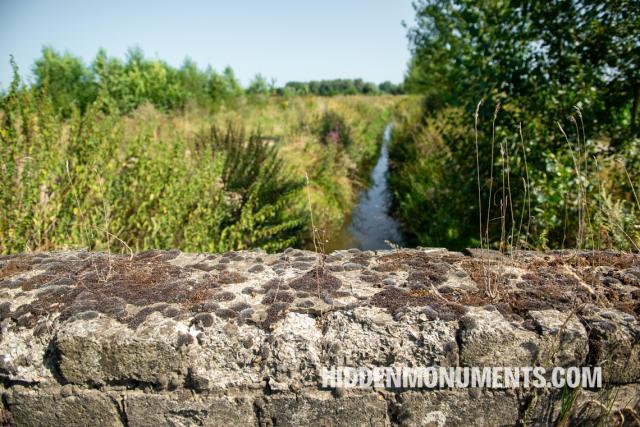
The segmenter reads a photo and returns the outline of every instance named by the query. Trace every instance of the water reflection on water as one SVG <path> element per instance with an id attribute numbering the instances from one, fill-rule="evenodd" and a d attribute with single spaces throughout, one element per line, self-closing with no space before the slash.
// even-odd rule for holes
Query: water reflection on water
<path id="1" fill-rule="evenodd" d="M 391 242 L 402 245 L 403 239 L 400 224 L 388 214 L 393 200 L 388 186 L 387 175 L 389 164 L 388 146 L 391 138 L 391 125 L 388 125 L 385 129 L 379 157 L 371 175 L 372 184 L 367 190 L 360 193 L 357 204 L 353 210 L 349 221 L 336 236 L 331 236 L 326 248 L 328 252 L 338 249 L 357 248 L 364 250 L 372 250 L 389 249 L 390 247 L 385 241 Z"/>

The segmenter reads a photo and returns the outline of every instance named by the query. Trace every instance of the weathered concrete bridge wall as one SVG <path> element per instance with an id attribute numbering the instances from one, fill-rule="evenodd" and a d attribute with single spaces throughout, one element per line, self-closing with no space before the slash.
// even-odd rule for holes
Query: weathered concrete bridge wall
<path id="1" fill-rule="evenodd" d="M 187 254 L 176 251 L 143 253 L 130 257 L 80 251 L 15 255 L 0 258 L 0 368 L 3 422 L 14 425 L 261 425 L 511 425 L 516 423 L 545 425 L 563 417 L 574 422 L 637 423 L 640 410 L 640 256 L 600 252 L 517 253 L 509 257 L 487 252 L 454 253 L 441 250 L 420 249 L 376 252 L 340 251 L 323 258 L 313 253 L 293 250 L 271 255 L 250 251 L 222 254 Z M 578 391 L 573 402 L 559 390 L 509 389 L 323 389 L 319 369 L 331 366 L 602 366 L 604 374 L 604 389 Z"/>

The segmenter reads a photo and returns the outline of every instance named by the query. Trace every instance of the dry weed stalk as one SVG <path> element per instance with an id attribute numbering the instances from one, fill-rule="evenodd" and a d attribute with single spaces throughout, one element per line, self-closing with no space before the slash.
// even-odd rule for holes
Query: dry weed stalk
<path id="1" fill-rule="evenodd" d="M 585 225 L 587 213 L 586 200 L 586 192 L 584 184 L 584 177 L 581 165 L 581 154 L 582 150 L 580 144 L 579 132 L 577 132 L 578 137 L 577 141 L 578 157 L 577 159 L 576 156 L 574 147 L 560 122 L 556 122 L 558 127 L 565 139 L 573 164 L 576 176 L 578 193 L 577 195 L 578 215 L 578 230 L 576 240 L 576 251 L 582 249 L 584 245 L 586 225 Z M 571 116 L 569 120 L 577 125 L 575 117 Z"/>
<path id="2" fill-rule="evenodd" d="M 519 248 L 520 246 L 521 234 L 524 220 L 525 204 L 526 202 L 526 208 L 528 215 L 527 229 L 529 229 L 531 224 L 531 205 L 530 186 L 530 182 L 527 159 L 526 153 L 526 149 L 524 144 L 524 140 L 522 132 L 522 123 L 520 122 L 518 126 L 521 147 L 523 155 L 525 171 L 525 178 L 523 178 L 523 185 L 525 192 L 525 197 L 523 200 L 523 204 L 518 232 L 518 236 L 516 242 L 516 247 Z M 525 236 L 525 245 L 529 244 L 527 243 L 528 232 Z"/>
<path id="3" fill-rule="evenodd" d="M 492 135 L 491 150 L 490 171 L 489 188 L 489 192 L 487 212 L 486 220 L 485 239 L 488 246 L 489 242 L 489 225 L 491 221 L 491 208 L 493 193 L 494 162 L 495 146 L 495 125 L 500 106 L 498 102 L 494 110 L 492 125 Z"/>
<path id="4" fill-rule="evenodd" d="M 94 229 L 102 232 L 106 236 L 107 250 L 108 270 L 103 277 L 95 264 L 94 267 L 97 277 L 100 282 L 107 282 L 111 277 L 113 270 L 113 260 L 111 251 L 112 239 L 117 240 L 129 253 L 129 261 L 133 260 L 134 253 L 131 247 L 117 235 L 110 232 L 110 210 L 105 201 L 104 210 L 104 216 L 105 224 L 103 229 L 97 225 L 91 226 L 87 226 L 85 218 L 85 214 L 80 203 L 78 195 L 78 191 L 71 177 L 69 165 L 68 159 L 65 164 L 65 171 L 74 199 L 81 223 L 81 228 L 83 231 L 82 239 L 83 237 L 85 247 L 90 248 L 93 241 L 95 240 Z"/>
<path id="5" fill-rule="evenodd" d="M 488 297 L 494 300 L 498 298 L 499 295 L 497 287 L 497 280 L 493 282 L 488 270 L 486 255 L 484 249 L 489 247 L 489 231 L 491 207 L 491 201 L 493 185 L 493 167 L 495 147 L 495 124 L 500 106 L 499 102 L 495 108 L 493 117 L 491 155 L 491 168 L 489 186 L 489 199 L 488 204 L 484 239 L 483 237 L 482 196 L 481 191 L 482 189 L 480 177 L 480 170 L 478 134 L 479 113 L 482 102 L 482 99 L 477 105 L 474 117 L 475 127 L 474 125 L 475 137 L 477 177 L 478 195 L 479 211 L 479 231 L 481 255 L 482 275 L 485 285 L 484 289 Z"/>
<path id="6" fill-rule="evenodd" d="M 316 268 L 315 275 L 316 273 L 317 294 L 318 298 L 321 299 L 320 284 L 320 274 L 324 274 L 325 270 L 325 240 L 320 235 L 320 231 L 316 226 L 311 202 L 310 183 L 307 171 L 305 172 L 306 186 L 307 200 L 312 229 L 312 238 L 315 252 L 320 256 L 319 261 L 319 268 Z"/>
<path id="7" fill-rule="evenodd" d="M 478 136 L 479 109 L 482 103 L 482 99 L 477 105 L 474 117 L 475 117 L 475 139 L 476 161 L 477 182 L 478 192 L 479 216 L 479 226 L 480 248 L 483 249 L 483 238 L 482 229 L 483 225 L 482 216 L 482 200 L 481 191 L 480 168 Z"/>

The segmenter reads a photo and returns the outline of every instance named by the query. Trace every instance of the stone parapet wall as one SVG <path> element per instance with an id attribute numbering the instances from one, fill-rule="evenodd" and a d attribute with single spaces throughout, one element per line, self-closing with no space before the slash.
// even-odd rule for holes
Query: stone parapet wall
<path id="1" fill-rule="evenodd" d="M 215 425 L 259 426 L 282 425 L 544 425 L 556 422 L 635 425 L 640 419 L 640 255 L 603 252 L 519 252 L 506 256 L 495 252 L 471 250 L 464 254 L 438 249 L 410 249 L 374 252 L 338 251 L 326 256 L 295 249 L 276 254 L 248 251 L 220 254 L 189 254 L 176 251 L 154 251 L 128 256 L 76 251 L 16 255 L 0 257 L 0 368 L 3 422 L 12 425 Z M 451 388 L 416 389 L 374 387 L 354 389 L 322 387 L 320 369 L 333 366 L 380 367 L 528 367 L 602 367 L 604 388 L 583 390 Z"/>

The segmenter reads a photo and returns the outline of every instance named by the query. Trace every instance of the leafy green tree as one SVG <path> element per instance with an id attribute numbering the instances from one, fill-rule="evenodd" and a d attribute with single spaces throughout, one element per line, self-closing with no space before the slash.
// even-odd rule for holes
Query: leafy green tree
<path id="1" fill-rule="evenodd" d="M 373 83 L 369 82 L 365 82 L 361 79 L 356 79 L 352 80 L 346 79 L 336 79 L 332 80 L 311 81 L 307 83 L 301 82 L 287 82 L 284 88 L 281 88 L 277 93 L 283 93 L 282 89 L 289 88 L 299 94 L 312 94 L 322 96 L 349 95 L 363 94 L 368 95 L 375 95 L 385 91 Z M 386 93 L 400 94 L 403 90 L 396 90 L 394 91 L 387 91 Z M 391 87 L 384 85 L 385 88 Z"/>
<path id="2" fill-rule="evenodd" d="M 637 135 L 637 116 L 640 74 L 640 36 L 637 29 L 640 24 L 640 1 L 554 0 L 543 2 L 484 0 L 422 0 L 416 3 L 416 25 L 408 30 L 413 56 L 407 78 L 407 86 L 411 91 L 427 94 L 427 104 L 435 107 L 462 106 L 472 111 L 479 99 L 508 100 L 524 107 L 534 116 L 543 112 L 556 118 L 567 116 L 576 104 L 581 105 L 589 122 L 598 130 L 620 130 L 625 125 L 631 134 Z"/>
<path id="3" fill-rule="evenodd" d="M 75 107 L 83 112 L 95 99 L 97 94 L 97 87 L 93 74 L 84 64 L 81 59 L 68 53 L 61 54 L 50 47 L 44 47 L 42 51 L 42 56 L 36 60 L 33 69 L 36 88 L 40 90 L 46 90 L 54 105 L 67 118 Z"/>
<path id="4" fill-rule="evenodd" d="M 253 95 L 268 95 L 270 91 L 268 82 L 266 78 L 262 74 L 257 74 L 250 83 L 246 93 Z"/>
<path id="5" fill-rule="evenodd" d="M 530 24 L 530 38 L 536 37 L 545 49 L 542 60 L 532 65 L 541 73 L 545 73 L 553 91 L 557 93 L 564 88 L 580 89 L 579 96 L 588 101 L 584 108 L 590 110 L 593 123 L 598 128 L 607 131 L 613 138 L 613 142 L 618 144 L 630 136 L 638 136 L 638 106 L 640 93 L 640 1 L 612 0 L 608 1 L 584 0 L 576 1 L 554 0 L 542 4 L 534 2 L 521 7 Z"/>
<path id="6" fill-rule="evenodd" d="M 243 95 L 243 91 L 242 87 L 233 70 L 229 65 L 223 71 L 223 77 L 225 84 L 226 89 L 226 93 L 229 98 L 237 98 Z"/>
<path id="7" fill-rule="evenodd" d="M 464 246 L 478 241 L 478 191 L 484 204 L 484 223 L 482 232 L 492 240 L 517 224 L 510 211 L 520 209 L 531 200 L 531 209 L 538 214 L 526 234 L 545 236 L 549 245 L 558 246 L 577 242 L 576 219 L 585 215 L 579 202 L 567 199 L 578 192 L 588 194 L 589 199 L 602 201 L 598 185 L 583 183 L 584 177 L 571 176 L 575 159 L 581 159 L 580 168 L 594 169 L 595 145 L 584 137 L 598 138 L 609 156 L 619 156 L 629 165 L 638 163 L 632 156 L 638 144 L 638 73 L 640 61 L 640 1 L 554 0 L 543 2 L 518 0 L 419 0 L 414 5 L 416 12 L 415 24 L 408 31 L 412 55 L 405 83 L 406 90 L 424 95 L 423 113 L 397 135 L 395 148 L 390 151 L 395 167 L 392 183 L 398 196 L 397 208 L 420 244 Z M 630 168 L 630 177 L 607 188 L 630 202 L 629 181 L 638 182 L 640 175 Z M 474 113 L 480 100 L 484 105 L 478 110 L 479 144 L 476 161 Z M 499 181 L 507 175 L 511 184 Z M 466 131 L 450 126 L 453 121 Z M 565 123 L 561 132 L 557 122 Z"/>
<path id="8" fill-rule="evenodd" d="M 385 93 L 397 95 L 404 93 L 404 91 L 403 84 L 395 84 L 389 81 L 385 81 L 385 82 L 379 84 L 378 87 L 378 91 L 382 93 Z"/>
<path id="9" fill-rule="evenodd" d="M 135 47 L 128 50 L 124 60 L 109 56 L 104 49 L 100 49 L 90 66 L 86 66 L 81 59 L 68 53 L 61 54 L 48 47 L 43 49 L 43 55 L 35 62 L 36 87 L 41 90 L 45 89 L 56 108 L 68 118 L 74 108 L 83 111 L 97 100 L 101 108 L 122 113 L 128 113 L 147 102 L 162 110 L 181 109 L 190 104 L 213 108 L 223 103 L 233 103 L 245 93 L 231 67 L 226 67 L 221 74 L 210 68 L 201 71 L 193 60 L 187 57 L 178 69 L 161 60 L 146 58 L 141 48 Z M 283 88 L 276 88 L 274 83 L 258 73 L 245 91 L 252 96 L 264 96 L 272 93 L 289 96 L 311 94 L 323 96 L 366 94 L 373 95 L 383 92 L 397 94 L 403 92 L 402 87 L 390 83 L 379 86 L 361 79 L 340 79 L 305 82 L 288 82 Z"/>
<path id="10" fill-rule="evenodd" d="M 199 70 L 196 63 L 189 58 L 186 58 L 178 72 L 178 78 L 181 86 L 189 99 L 197 104 L 204 105 L 208 104 L 209 98 L 207 95 L 207 88 L 212 71 L 210 68 L 203 72 Z"/>

